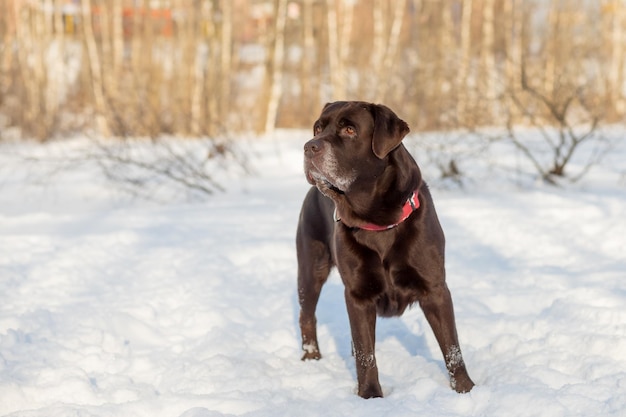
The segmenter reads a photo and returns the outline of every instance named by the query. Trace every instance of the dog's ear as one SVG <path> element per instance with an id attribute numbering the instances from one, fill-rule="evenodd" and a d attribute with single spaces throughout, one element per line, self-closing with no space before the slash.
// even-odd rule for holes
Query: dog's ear
<path id="1" fill-rule="evenodd" d="M 375 155 L 382 160 L 385 157 L 402 142 L 403 138 L 408 134 L 410 130 L 406 122 L 402 120 L 390 109 L 383 105 L 372 105 L 370 109 L 374 119 L 374 128 L 372 140 L 372 149 Z"/>

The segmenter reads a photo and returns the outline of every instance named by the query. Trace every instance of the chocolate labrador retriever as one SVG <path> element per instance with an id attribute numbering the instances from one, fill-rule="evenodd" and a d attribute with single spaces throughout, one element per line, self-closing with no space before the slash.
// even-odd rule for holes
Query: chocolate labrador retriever
<path id="1" fill-rule="evenodd" d="M 332 267 L 337 267 L 345 287 L 345 298 L 350 323 L 358 383 L 358 395 L 367 398 L 382 396 L 375 356 L 375 328 L 377 314 L 384 317 L 399 316 L 413 303 L 419 303 L 434 333 L 442 351 L 453 389 L 461 393 L 470 391 L 474 385 L 467 372 L 459 347 L 451 296 L 445 281 L 444 256 L 444 237 L 429 190 L 416 163 L 401 142 L 409 130 L 408 125 L 386 106 L 362 102 L 334 102 L 326 105 L 314 126 L 314 137 L 304 145 L 304 168 L 308 182 L 313 185 L 303 203 L 297 233 L 298 283 L 303 360 L 321 359 L 317 338 L 315 312 L 320 293 Z"/>

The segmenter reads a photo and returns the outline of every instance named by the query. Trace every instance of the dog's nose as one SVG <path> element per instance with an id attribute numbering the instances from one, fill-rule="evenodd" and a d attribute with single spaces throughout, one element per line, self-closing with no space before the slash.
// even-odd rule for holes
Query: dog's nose
<path id="1" fill-rule="evenodd" d="M 304 145 L 304 149 L 305 155 L 310 156 L 313 154 L 318 153 L 322 148 L 322 144 L 320 140 L 318 139 L 313 139 L 309 141 Z"/>

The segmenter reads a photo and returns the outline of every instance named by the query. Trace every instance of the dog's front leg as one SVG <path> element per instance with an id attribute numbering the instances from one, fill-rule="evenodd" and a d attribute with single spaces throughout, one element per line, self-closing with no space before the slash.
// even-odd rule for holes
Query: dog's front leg
<path id="1" fill-rule="evenodd" d="M 370 301 L 357 300 L 346 290 L 345 296 L 351 329 L 358 384 L 358 395 L 364 398 L 382 397 L 382 390 L 378 378 L 378 371 L 375 356 L 376 307 L 374 303 Z"/>

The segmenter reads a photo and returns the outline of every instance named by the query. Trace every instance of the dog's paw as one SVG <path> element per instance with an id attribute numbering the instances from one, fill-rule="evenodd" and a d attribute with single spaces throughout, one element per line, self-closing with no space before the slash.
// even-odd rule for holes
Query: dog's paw
<path id="1" fill-rule="evenodd" d="M 381 388 L 379 384 L 375 382 L 375 384 L 364 386 L 366 387 L 359 387 L 358 391 L 358 395 L 363 398 L 365 399 L 376 398 L 381 398 L 383 397 L 383 393 Z"/>
<path id="2" fill-rule="evenodd" d="M 317 346 L 312 344 L 305 344 L 304 346 L 303 344 L 303 349 L 304 353 L 301 359 L 302 361 L 311 360 L 320 360 L 322 356 Z"/>
<path id="3" fill-rule="evenodd" d="M 311 352 L 305 351 L 301 359 L 302 361 L 311 360 L 320 360 L 322 356 L 321 355 L 319 351 Z"/>
<path id="4" fill-rule="evenodd" d="M 475 385 L 468 375 L 463 372 L 457 372 L 456 375 L 451 376 L 450 381 L 451 387 L 458 393 L 466 393 L 470 392 Z"/>

